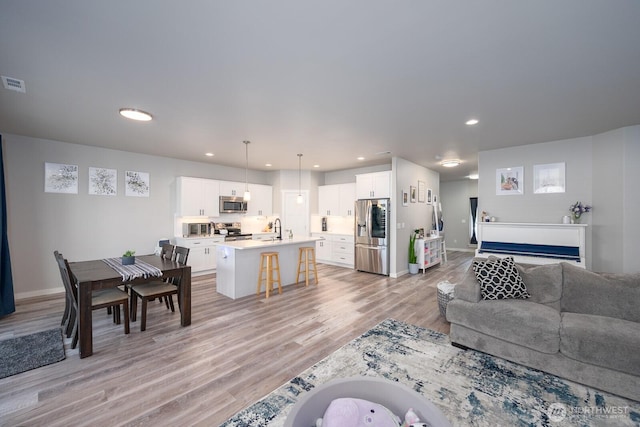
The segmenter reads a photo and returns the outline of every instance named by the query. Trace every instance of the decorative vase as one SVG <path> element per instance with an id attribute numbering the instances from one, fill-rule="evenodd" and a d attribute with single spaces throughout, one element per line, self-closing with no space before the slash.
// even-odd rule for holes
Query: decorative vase
<path id="1" fill-rule="evenodd" d="M 580 216 L 575 214 L 572 214 L 572 223 L 575 224 L 579 224 L 580 222 Z"/>
<path id="2" fill-rule="evenodd" d="M 122 259 L 122 265 L 131 265 L 135 264 L 135 256 L 129 256 L 127 257 L 123 256 Z"/>
<path id="3" fill-rule="evenodd" d="M 417 274 L 419 270 L 419 264 L 415 263 L 409 263 L 409 273 L 412 274 Z"/>

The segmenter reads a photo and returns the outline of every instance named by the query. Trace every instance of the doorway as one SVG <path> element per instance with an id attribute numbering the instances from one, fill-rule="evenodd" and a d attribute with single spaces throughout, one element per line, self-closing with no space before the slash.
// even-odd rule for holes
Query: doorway
<path id="1" fill-rule="evenodd" d="M 283 234 L 283 238 L 285 238 L 285 230 L 292 230 L 294 237 L 309 237 L 309 194 L 308 189 L 300 192 L 293 190 L 282 190 L 283 211 L 282 222 Z M 301 194 L 303 199 L 303 203 L 298 203 L 297 200 L 299 194 Z"/>

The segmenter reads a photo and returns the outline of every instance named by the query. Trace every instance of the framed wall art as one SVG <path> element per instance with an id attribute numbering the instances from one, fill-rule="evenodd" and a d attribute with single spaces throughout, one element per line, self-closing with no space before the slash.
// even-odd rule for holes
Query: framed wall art
<path id="1" fill-rule="evenodd" d="M 565 193 L 565 163 L 554 163 L 552 164 L 533 165 L 533 182 L 534 194 L 557 193 Z"/>
<path id="2" fill-rule="evenodd" d="M 104 168 L 89 167 L 89 187 L 88 191 L 90 195 L 96 195 L 117 196 L 117 170 Z"/>
<path id="3" fill-rule="evenodd" d="M 427 204 L 431 205 L 433 202 L 433 194 L 432 189 L 427 189 Z"/>
<path id="4" fill-rule="evenodd" d="M 496 170 L 496 195 L 523 195 L 524 184 L 523 167 L 512 167 L 510 168 L 501 168 Z"/>
<path id="5" fill-rule="evenodd" d="M 48 193 L 57 193 L 78 194 L 78 165 L 73 165 L 45 162 L 44 191 Z"/>
<path id="6" fill-rule="evenodd" d="M 416 201 L 416 187 L 414 186 L 410 186 L 410 199 L 411 203 L 415 203 Z"/>
<path id="7" fill-rule="evenodd" d="M 402 191 L 402 205 L 405 207 L 409 206 L 408 205 L 408 200 L 409 196 L 407 192 L 403 190 Z"/>
<path id="8" fill-rule="evenodd" d="M 149 193 L 150 189 L 149 184 L 149 173 L 141 172 L 130 171 L 126 171 L 125 176 L 125 195 L 135 197 L 149 197 Z"/>

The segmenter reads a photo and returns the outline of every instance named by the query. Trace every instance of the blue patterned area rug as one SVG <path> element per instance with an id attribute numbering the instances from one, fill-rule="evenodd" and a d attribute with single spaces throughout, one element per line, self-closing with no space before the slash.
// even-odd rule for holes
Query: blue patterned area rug
<path id="1" fill-rule="evenodd" d="M 471 350 L 464 351 L 450 345 L 449 337 L 441 333 L 393 320 L 388 319 L 335 352 L 222 424 L 223 427 L 260 426 L 282 426 L 289 412 L 301 394 L 334 379 L 357 376 L 376 376 L 399 382 L 412 388 L 439 407 L 454 426 L 598 426 L 602 425 L 621 426 L 640 426 L 640 403 L 606 393 L 498 358 Z"/>

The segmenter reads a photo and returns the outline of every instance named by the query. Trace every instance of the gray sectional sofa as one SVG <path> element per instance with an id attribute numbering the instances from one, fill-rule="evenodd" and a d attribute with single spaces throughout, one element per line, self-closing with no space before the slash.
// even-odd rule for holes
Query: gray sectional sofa
<path id="1" fill-rule="evenodd" d="M 525 299 L 483 300 L 479 283 L 471 267 L 464 281 L 456 286 L 454 299 L 447 305 L 446 316 L 451 325 L 450 335 L 453 345 L 471 348 L 602 390 L 635 400 L 640 402 L 640 274 L 598 274 L 564 263 L 534 266 L 515 264 L 530 297 Z"/>

